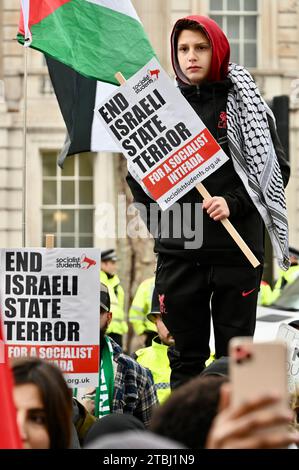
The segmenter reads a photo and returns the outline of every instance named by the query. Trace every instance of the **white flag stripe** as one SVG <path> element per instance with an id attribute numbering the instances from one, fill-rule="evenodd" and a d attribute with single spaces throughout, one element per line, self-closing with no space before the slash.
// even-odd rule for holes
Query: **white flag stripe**
<path id="1" fill-rule="evenodd" d="M 114 152 L 118 153 L 122 151 L 119 146 L 115 143 L 96 115 L 95 113 L 93 117 L 91 136 L 91 151 L 98 152 Z M 102 103 L 106 98 L 110 96 L 117 87 L 113 85 L 103 82 L 98 81 L 95 102 L 95 111 L 97 111 L 97 103 Z"/>
<path id="2" fill-rule="evenodd" d="M 133 18 L 140 22 L 141 22 L 130 0 L 85 0 L 91 3 L 97 4 L 99 5 L 124 14 Z"/>
<path id="3" fill-rule="evenodd" d="M 30 0 L 21 0 L 21 6 L 23 14 L 24 24 L 25 41 L 24 45 L 25 47 L 29 47 L 32 41 L 32 36 L 29 27 L 29 16 L 30 4 Z"/>

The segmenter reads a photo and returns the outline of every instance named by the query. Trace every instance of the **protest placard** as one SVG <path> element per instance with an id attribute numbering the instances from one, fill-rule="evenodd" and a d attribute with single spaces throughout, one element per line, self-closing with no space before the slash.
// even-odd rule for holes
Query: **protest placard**
<path id="1" fill-rule="evenodd" d="M 284 342 L 287 346 L 288 349 L 287 360 L 288 388 L 290 393 L 299 393 L 299 330 L 287 324 L 284 323 L 280 325 L 277 335 L 277 339 Z"/>
<path id="2" fill-rule="evenodd" d="M 66 375 L 66 381 L 70 387 L 86 386 L 86 384 L 97 385 L 99 368 L 99 319 L 100 297 L 99 267 L 100 254 L 99 250 L 90 248 L 78 249 L 55 248 L 51 249 L 1 249 L 0 254 L 1 263 L 0 276 L 1 313 L 8 358 L 27 357 L 36 357 L 55 362 Z"/>
<path id="3" fill-rule="evenodd" d="M 118 142 L 129 163 L 129 169 L 147 189 L 164 211 L 201 181 L 214 172 L 229 159 L 199 117 L 172 82 L 167 74 L 155 58 L 151 61 L 103 102 L 97 106 L 96 113 L 112 138 Z"/>

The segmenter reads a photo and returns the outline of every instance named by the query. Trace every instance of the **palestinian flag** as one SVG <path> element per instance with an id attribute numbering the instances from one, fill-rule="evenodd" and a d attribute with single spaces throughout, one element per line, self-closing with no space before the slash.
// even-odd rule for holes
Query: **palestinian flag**
<path id="1" fill-rule="evenodd" d="M 0 424 L 0 449 L 21 449 L 22 445 L 17 424 L 15 406 L 13 400 L 13 384 L 12 375 L 8 364 L 8 360 L 2 333 L 1 316 L 0 312 L 0 387 L 0 417 L 1 415 Z"/>
<path id="2" fill-rule="evenodd" d="M 46 60 L 51 80 L 58 102 L 67 130 L 67 136 L 64 147 L 59 156 L 58 164 L 62 167 L 66 157 L 77 153 L 86 152 L 121 152 L 117 145 L 112 139 L 97 117 L 94 112 L 96 105 L 110 95 L 117 86 L 87 78 L 77 72 L 71 68 L 58 61 L 46 56 Z"/>
<path id="3" fill-rule="evenodd" d="M 117 71 L 121 71 L 127 80 L 152 58 L 155 54 L 130 0 L 21 0 L 22 12 L 18 37 L 19 41 L 39 50 L 71 67 L 81 74 L 101 81 L 118 85 L 114 76 Z"/>

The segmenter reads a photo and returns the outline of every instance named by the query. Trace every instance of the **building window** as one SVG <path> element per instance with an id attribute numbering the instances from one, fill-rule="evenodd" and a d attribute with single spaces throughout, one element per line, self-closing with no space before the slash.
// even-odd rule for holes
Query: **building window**
<path id="1" fill-rule="evenodd" d="M 229 40 L 231 47 L 231 61 L 245 66 L 254 68 L 257 67 L 257 28 L 258 6 L 258 0 L 210 0 L 210 17 L 216 21 L 226 34 Z"/>
<path id="2" fill-rule="evenodd" d="M 93 225 L 94 216 L 93 193 L 93 156 L 90 154 L 82 154 L 66 159 L 63 171 L 57 165 L 57 155 L 53 152 L 47 152 L 42 154 L 43 180 L 43 202 L 42 206 L 43 236 L 43 241 L 45 235 L 49 233 L 55 234 L 55 245 L 58 247 L 93 247 Z"/>

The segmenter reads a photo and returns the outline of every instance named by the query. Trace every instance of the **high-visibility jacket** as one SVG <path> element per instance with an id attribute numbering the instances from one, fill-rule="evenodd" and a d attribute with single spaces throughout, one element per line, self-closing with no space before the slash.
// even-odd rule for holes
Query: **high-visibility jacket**
<path id="1" fill-rule="evenodd" d="M 127 323 L 125 319 L 124 304 L 124 291 L 120 283 L 119 277 L 115 274 L 113 277 L 109 278 L 105 272 L 101 270 L 100 275 L 100 281 L 105 284 L 108 288 L 109 292 L 111 305 L 112 319 L 106 334 L 113 333 L 122 335 L 128 332 L 128 327 Z"/>
<path id="2" fill-rule="evenodd" d="M 273 301 L 273 292 L 270 285 L 265 281 L 261 281 L 259 294 L 258 297 L 258 304 L 261 305 L 270 305 Z"/>
<path id="3" fill-rule="evenodd" d="M 171 370 L 167 353 L 168 347 L 167 345 L 161 344 L 159 337 L 157 335 L 152 341 L 152 346 L 145 348 L 140 349 L 135 352 L 136 356 L 136 360 L 141 366 L 148 368 L 151 372 L 154 380 L 155 388 L 157 393 L 159 404 L 163 403 L 170 395 L 171 391 L 170 386 L 170 376 Z"/>
<path id="4" fill-rule="evenodd" d="M 132 324 L 135 332 L 137 335 L 141 335 L 146 331 L 157 331 L 155 324 L 147 319 L 147 314 L 150 313 L 155 280 L 154 276 L 143 281 L 139 286 L 137 290 L 130 309 L 129 312 L 129 320 Z"/>
<path id="5" fill-rule="evenodd" d="M 282 271 L 281 269 L 279 277 L 274 287 L 273 292 L 273 302 L 279 297 L 283 289 L 287 284 L 291 284 L 296 280 L 299 275 L 299 265 L 293 265 L 286 271 Z"/>

